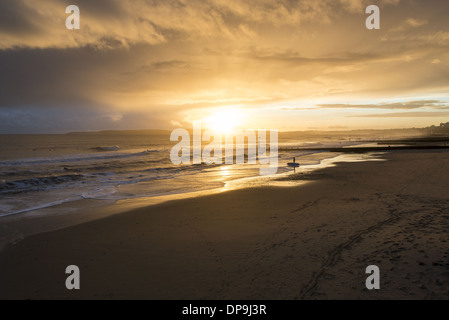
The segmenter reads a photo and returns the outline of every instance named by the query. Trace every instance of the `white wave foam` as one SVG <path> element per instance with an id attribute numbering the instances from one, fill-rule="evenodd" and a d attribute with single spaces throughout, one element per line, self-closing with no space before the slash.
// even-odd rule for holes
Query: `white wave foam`
<path id="1" fill-rule="evenodd" d="M 117 192 L 117 190 L 115 186 L 106 186 L 108 187 L 104 187 L 98 188 L 84 192 L 81 195 L 82 198 L 86 199 L 107 200 L 111 200 L 111 196 L 115 195 Z"/>
<path id="2" fill-rule="evenodd" d="M 39 205 L 37 206 L 28 208 L 13 212 L 10 213 L 0 214 L 0 218 L 3 217 L 11 216 L 33 211 L 47 208 L 63 204 L 64 203 L 80 200 L 81 198 L 80 196 L 76 196 L 78 197 L 69 198 Z"/>

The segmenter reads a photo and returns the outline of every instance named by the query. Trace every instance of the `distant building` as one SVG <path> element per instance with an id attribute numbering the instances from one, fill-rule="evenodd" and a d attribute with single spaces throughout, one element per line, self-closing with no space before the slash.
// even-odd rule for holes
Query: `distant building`
<path id="1" fill-rule="evenodd" d="M 449 122 L 445 123 L 440 123 L 440 125 L 438 126 L 433 125 L 425 129 L 429 134 L 449 134 Z"/>

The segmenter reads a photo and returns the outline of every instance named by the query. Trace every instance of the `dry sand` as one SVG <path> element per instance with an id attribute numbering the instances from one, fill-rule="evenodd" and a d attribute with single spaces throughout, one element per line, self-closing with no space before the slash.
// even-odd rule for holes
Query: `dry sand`
<path id="1" fill-rule="evenodd" d="M 403 151 L 386 155 L 387 162 L 342 163 L 336 167 L 319 170 L 306 176 L 297 175 L 296 179 L 311 180 L 307 184 L 295 187 L 272 187 L 245 189 L 189 199 L 178 200 L 138 209 L 60 230 L 30 236 L 4 250 L 0 257 L 0 298 L 125 299 L 131 298 L 146 299 L 449 299 L 449 153 L 442 151 L 409 152 Z M 365 287 L 365 268 L 372 263 L 380 267 L 382 289 L 369 291 Z M 65 287 L 65 267 L 74 264 L 80 267 L 81 273 L 81 290 L 68 291 Z"/>

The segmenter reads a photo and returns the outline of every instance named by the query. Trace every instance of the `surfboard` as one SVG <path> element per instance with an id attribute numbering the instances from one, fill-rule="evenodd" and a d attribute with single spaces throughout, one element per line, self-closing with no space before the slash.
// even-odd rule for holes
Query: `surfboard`
<path id="1" fill-rule="evenodd" d="M 287 163 L 288 167 L 294 167 L 295 168 L 300 167 L 300 164 L 295 162 L 296 163 Z"/>

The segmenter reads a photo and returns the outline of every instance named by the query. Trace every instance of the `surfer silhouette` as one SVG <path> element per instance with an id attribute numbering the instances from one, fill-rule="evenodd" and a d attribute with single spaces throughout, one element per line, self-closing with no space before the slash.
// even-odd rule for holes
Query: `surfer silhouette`
<path id="1" fill-rule="evenodd" d="M 296 168 L 300 166 L 300 164 L 298 163 L 296 163 L 296 159 L 297 158 L 293 157 L 293 162 L 289 163 L 287 163 L 288 167 L 292 167 L 294 168 L 294 172 L 296 172 Z"/>

